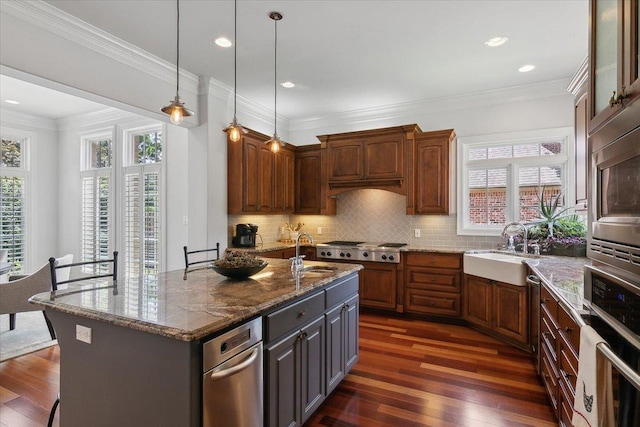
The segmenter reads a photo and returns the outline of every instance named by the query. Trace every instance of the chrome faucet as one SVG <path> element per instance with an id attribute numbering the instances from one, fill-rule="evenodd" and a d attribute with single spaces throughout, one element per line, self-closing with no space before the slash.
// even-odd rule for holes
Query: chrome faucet
<path id="1" fill-rule="evenodd" d="M 507 233 L 507 229 L 512 226 L 518 226 L 522 228 L 523 232 L 523 254 L 528 254 L 528 230 L 526 226 L 521 222 L 511 222 L 506 224 L 502 232 L 502 237 L 508 237 L 509 241 L 509 245 L 508 250 L 515 252 L 515 246 L 513 246 L 513 234 Z"/>
<path id="2" fill-rule="evenodd" d="M 303 259 L 306 255 L 300 255 L 300 238 L 305 235 L 309 239 L 310 243 L 314 242 L 312 237 L 308 232 L 299 233 L 296 239 L 295 252 L 295 257 L 289 259 L 292 261 L 291 268 L 292 274 L 296 274 L 304 269 Z"/>

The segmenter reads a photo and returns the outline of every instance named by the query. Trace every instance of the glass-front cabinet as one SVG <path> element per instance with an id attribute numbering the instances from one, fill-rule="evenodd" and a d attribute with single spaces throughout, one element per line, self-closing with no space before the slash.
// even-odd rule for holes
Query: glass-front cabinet
<path id="1" fill-rule="evenodd" d="M 640 27 L 638 16 L 639 0 L 591 0 L 590 11 L 591 28 L 590 45 L 590 91 L 589 132 L 591 133 L 639 97 L 640 91 L 640 81 L 639 77 L 640 61 L 638 46 Z"/>

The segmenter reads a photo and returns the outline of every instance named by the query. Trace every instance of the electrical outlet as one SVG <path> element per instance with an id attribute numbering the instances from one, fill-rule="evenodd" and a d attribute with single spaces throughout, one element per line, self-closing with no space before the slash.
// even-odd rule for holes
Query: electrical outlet
<path id="1" fill-rule="evenodd" d="M 414 229 L 414 237 L 416 238 L 420 238 L 421 236 L 421 230 L 419 229 Z"/>
<path id="2" fill-rule="evenodd" d="M 76 325 L 76 339 L 80 341 L 84 342 L 88 344 L 91 344 L 92 338 L 92 332 L 91 328 L 80 325 Z"/>
<path id="3" fill-rule="evenodd" d="M 322 235 L 322 227 L 317 227 L 317 233 L 318 235 Z"/>

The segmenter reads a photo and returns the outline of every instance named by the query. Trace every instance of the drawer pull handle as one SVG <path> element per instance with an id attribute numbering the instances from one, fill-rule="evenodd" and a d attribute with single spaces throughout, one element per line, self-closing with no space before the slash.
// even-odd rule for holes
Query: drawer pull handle
<path id="1" fill-rule="evenodd" d="M 306 310 L 301 310 L 303 311 L 298 312 L 298 318 L 302 317 L 306 315 Z"/>
<path id="2" fill-rule="evenodd" d="M 569 333 L 573 331 L 573 329 L 571 327 L 567 326 L 565 327 L 565 331 Z"/>

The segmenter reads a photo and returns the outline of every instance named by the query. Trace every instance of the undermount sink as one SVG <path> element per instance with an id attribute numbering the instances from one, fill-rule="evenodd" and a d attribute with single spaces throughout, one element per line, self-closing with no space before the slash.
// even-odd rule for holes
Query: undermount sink
<path id="1" fill-rule="evenodd" d="M 300 271 L 305 275 L 317 275 L 334 274 L 337 269 L 336 267 L 322 266 L 306 266 Z"/>
<path id="2" fill-rule="evenodd" d="M 526 266 L 522 262 L 525 258 L 516 255 L 501 253 L 488 252 L 484 253 L 474 253 L 464 254 L 464 273 L 476 276 L 520 286 L 526 286 Z"/>

